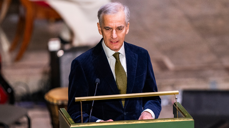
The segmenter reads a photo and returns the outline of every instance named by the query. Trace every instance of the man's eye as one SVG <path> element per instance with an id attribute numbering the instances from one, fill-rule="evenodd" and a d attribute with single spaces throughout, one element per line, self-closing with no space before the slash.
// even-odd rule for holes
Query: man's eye
<path id="1" fill-rule="evenodd" d="M 123 27 L 118 27 L 118 30 L 123 30 Z"/>
<path id="2" fill-rule="evenodd" d="M 105 28 L 105 30 L 110 30 L 110 28 Z"/>

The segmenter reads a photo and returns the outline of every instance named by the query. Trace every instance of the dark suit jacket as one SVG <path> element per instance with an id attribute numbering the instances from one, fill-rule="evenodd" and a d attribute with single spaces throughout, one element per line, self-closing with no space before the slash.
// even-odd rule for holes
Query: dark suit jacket
<path id="1" fill-rule="evenodd" d="M 79 102 L 75 102 L 74 99 L 75 97 L 88 96 L 93 96 L 95 88 L 95 82 L 96 78 L 100 78 L 100 83 L 97 90 L 97 95 L 104 95 L 119 94 L 119 92 L 114 78 L 104 51 L 102 47 L 102 39 L 96 46 L 73 60 L 71 67 L 71 71 L 69 77 L 69 93 L 68 112 L 72 118 L 76 122 L 81 122 L 80 106 Z M 143 110 L 148 108 L 152 110 L 155 114 L 157 119 L 159 115 L 161 110 L 161 101 L 160 97 L 151 97 L 147 98 L 141 98 L 125 99 L 125 106 L 123 107 L 120 99 L 118 100 L 95 101 L 95 102 L 91 119 L 91 122 L 94 122 L 98 119 L 109 120 L 107 119 L 120 120 L 134 120 L 138 119 L 140 115 Z M 148 53 L 145 49 L 138 47 L 128 43 L 124 42 L 125 51 L 126 55 L 127 71 L 127 93 L 155 92 L 157 91 L 157 88 L 154 74 L 151 63 L 150 57 Z M 83 102 L 83 121 L 87 123 L 89 115 L 92 102 Z"/>

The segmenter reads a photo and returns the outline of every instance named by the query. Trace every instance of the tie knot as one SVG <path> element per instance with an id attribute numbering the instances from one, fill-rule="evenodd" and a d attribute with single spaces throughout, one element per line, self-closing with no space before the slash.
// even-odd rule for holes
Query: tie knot
<path id="1" fill-rule="evenodd" d="M 120 53 L 119 52 L 115 52 L 113 55 L 117 61 L 118 59 L 119 61 L 119 55 Z"/>

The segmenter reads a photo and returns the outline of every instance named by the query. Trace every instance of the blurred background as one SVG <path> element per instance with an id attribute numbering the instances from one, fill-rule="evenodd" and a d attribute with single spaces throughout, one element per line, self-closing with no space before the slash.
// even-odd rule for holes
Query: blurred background
<path id="1" fill-rule="evenodd" d="M 140 46 L 148 50 L 150 55 L 159 91 L 165 91 L 180 90 L 177 101 L 181 102 L 194 118 L 196 127 L 217 127 L 224 126 L 229 127 L 228 119 L 229 115 L 227 108 L 229 104 L 229 95 L 228 91 L 229 85 L 229 0 L 219 0 L 215 1 L 203 0 L 194 1 L 188 0 L 111 0 L 122 3 L 128 6 L 131 12 L 130 23 L 130 31 L 126 38 L 127 42 Z M 1 0 L 1 31 L 1 43 L 0 47 L 1 53 L 1 84 L 4 86 L 2 81 L 6 81 L 14 91 L 14 106 L 18 106 L 27 109 L 31 122 L 31 127 L 35 128 L 38 127 L 49 128 L 53 127 L 51 121 L 54 115 L 50 115 L 50 104 L 54 104 L 51 96 L 44 98 L 51 90 L 61 87 L 67 87 L 71 61 L 77 56 L 94 45 L 97 44 L 81 45 L 77 46 L 72 44 L 69 35 L 72 35 L 71 28 L 66 22 L 65 17 L 56 8 L 52 8 L 47 1 L 34 3 L 36 7 L 30 6 L 31 0 L 11 0 L 5 16 L 2 14 L 5 7 L 4 2 L 10 0 Z M 172 105 L 175 100 L 175 96 L 162 96 L 162 103 L 163 109 L 159 118 L 173 118 Z M 26 118 L 22 118 L 16 123 L 10 124 L 10 127 L 28 127 Z M 35 13 L 27 14 L 30 9 L 35 12 L 39 12 L 36 16 L 40 16 L 39 8 L 43 11 L 47 9 L 48 15 L 35 19 Z M 58 97 L 64 95 L 62 91 L 54 94 L 61 103 L 65 104 L 66 100 Z M 18 40 L 19 45 L 13 49 L 12 43 Z M 71 17 L 82 18 L 73 12 L 71 14 Z M 64 37 L 63 30 L 71 30 Z"/>

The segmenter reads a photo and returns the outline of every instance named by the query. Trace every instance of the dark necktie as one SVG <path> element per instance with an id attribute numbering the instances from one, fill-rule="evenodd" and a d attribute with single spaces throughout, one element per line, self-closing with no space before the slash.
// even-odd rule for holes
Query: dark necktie
<path id="1" fill-rule="evenodd" d="M 116 83 L 119 90 L 120 94 L 126 94 L 127 84 L 127 77 L 124 69 L 122 65 L 121 64 L 119 57 L 119 54 L 121 53 L 117 52 L 112 55 L 115 57 L 116 61 L 115 65 L 115 69 Z M 124 107 L 125 102 L 124 98 L 122 101 Z"/>

